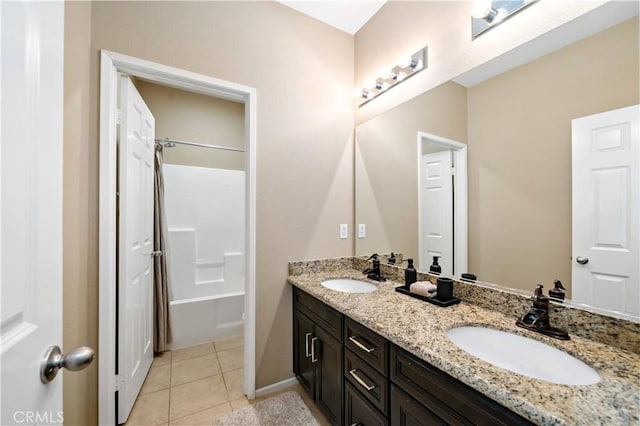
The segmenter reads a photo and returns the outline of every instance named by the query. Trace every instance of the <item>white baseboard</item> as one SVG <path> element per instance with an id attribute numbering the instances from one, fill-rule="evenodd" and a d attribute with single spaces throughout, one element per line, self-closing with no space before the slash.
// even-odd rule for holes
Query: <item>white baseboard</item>
<path id="1" fill-rule="evenodd" d="M 263 387 L 259 389 L 256 389 L 255 394 L 256 397 L 261 397 L 274 392 L 293 386 L 298 383 L 296 377 L 292 377 L 282 381 Z"/>

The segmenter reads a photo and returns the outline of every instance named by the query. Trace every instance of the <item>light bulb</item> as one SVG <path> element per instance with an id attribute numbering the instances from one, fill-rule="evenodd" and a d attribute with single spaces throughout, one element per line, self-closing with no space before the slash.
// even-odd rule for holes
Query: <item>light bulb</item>
<path id="1" fill-rule="evenodd" d="M 402 68 L 407 68 L 411 66 L 412 62 L 412 57 L 409 55 L 407 55 L 402 57 L 396 62 L 399 67 Z"/>
<path id="2" fill-rule="evenodd" d="M 492 8 L 492 0 L 474 0 L 472 7 L 471 14 L 472 17 L 478 19 L 484 19 L 490 12 Z"/>

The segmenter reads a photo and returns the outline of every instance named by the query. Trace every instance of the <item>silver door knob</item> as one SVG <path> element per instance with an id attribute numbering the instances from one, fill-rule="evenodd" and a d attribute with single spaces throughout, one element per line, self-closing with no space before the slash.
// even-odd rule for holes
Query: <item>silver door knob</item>
<path id="1" fill-rule="evenodd" d="M 589 261 L 589 259 L 585 257 L 579 256 L 577 257 L 576 258 L 576 262 L 582 265 L 587 264 Z"/>
<path id="2" fill-rule="evenodd" d="M 70 371 L 78 371 L 83 369 L 90 365 L 94 358 L 95 354 L 94 350 L 86 346 L 73 349 L 73 350 L 66 354 L 62 354 L 60 347 L 56 346 L 50 346 L 47 350 L 41 363 L 40 374 L 41 381 L 46 384 L 52 381 L 56 376 L 59 369 L 64 368 Z"/>

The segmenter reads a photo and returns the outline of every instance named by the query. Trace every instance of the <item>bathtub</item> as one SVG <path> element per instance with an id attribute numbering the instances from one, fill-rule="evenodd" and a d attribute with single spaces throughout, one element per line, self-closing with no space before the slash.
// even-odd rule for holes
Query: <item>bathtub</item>
<path id="1" fill-rule="evenodd" d="M 244 255 L 240 252 L 224 252 L 219 258 L 205 259 L 196 257 L 196 230 L 191 228 L 169 228 L 169 260 L 168 264 L 170 279 L 169 285 L 170 301 L 169 313 L 172 339 L 168 349 L 175 349 L 205 343 L 243 333 L 244 293 Z"/>
<path id="2" fill-rule="evenodd" d="M 172 336 L 172 340 L 168 349 L 176 349 L 205 343 L 243 333 L 244 292 L 238 292 L 212 296 L 170 301 L 170 321 Z"/>

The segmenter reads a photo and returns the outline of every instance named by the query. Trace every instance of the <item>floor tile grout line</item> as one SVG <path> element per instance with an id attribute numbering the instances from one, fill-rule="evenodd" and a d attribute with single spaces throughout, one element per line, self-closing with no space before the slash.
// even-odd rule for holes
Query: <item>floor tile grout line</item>
<path id="1" fill-rule="evenodd" d="M 215 341 L 209 343 L 213 351 L 176 361 L 176 363 L 210 355 L 215 353 L 219 372 L 212 375 L 192 380 L 188 382 L 178 384 L 174 384 L 173 371 L 173 366 L 175 358 L 173 349 L 168 351 L 161 357 L 165 357 L 169 358 L 161 364 L 152 364 L 152 367 L 159 367 L 168 366 L 169 370 L 169 383 L 168 387 L 144 393 L 139 393 L 138 397 L 142 395 L 149 395 L 164 391 L 168 392 L 167 414 L 166 421 L 158 424 L 170 424 L 172 420 L 171 417 L 171 399 L 174 387 L 185 385 L 197 381 L 221 375 L 227 400 L 223 403 L 206 409 L 210 409 L 224 404 L 228 404 L 234 412 L 226 379 L 224 373 L 236 371 L 244 368 L 244 366 L 223 371 L 222 364 L 218 355 L 219 352 L 234 351 L 239 349 L 244 350 L 244 345 L 233 346 L 220 351 L 216 347 Z M 246 398 L 243 394 L 242 398 L 236 398 L 235 400 Z M 193 345 L 192 347 L 201 345 Z M 179 417 L 182 418 L 189 415 Z M 156 357 L 154 355 L 154 362 Z M 146 382 L 147 377 L 144 378 Z M 133 408 L 135 408 L 136 402 Z"/>
<path id="2" fill-rule="evenodd" d="M 209 410 L 219 407 L 223 405 L 228 404 L 232 409 L 231 402 L 227 401 L 220 404 L 197 411 L 191 413 L 169 421 L 169 423 L 172 421 L 178 421 L 181 419 Z"/>

